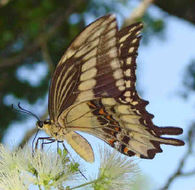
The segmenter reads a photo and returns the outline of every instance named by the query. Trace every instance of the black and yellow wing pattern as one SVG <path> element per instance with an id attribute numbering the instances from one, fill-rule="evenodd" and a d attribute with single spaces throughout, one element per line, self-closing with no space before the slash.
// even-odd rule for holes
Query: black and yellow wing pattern
<path id="1" fill-rule="evenodd" d="M 140 98 L 135 88 L 136 78 L 135 72 L 136 70 L 136 63 L 137 51 L 140 39 L 140 34 L 143 24 L 139 22 L 118 31 L 116 19 L 114 15 L 108 15 L 100 18 L 86 27 L 75 39 L 68 48 L 58 64 L 52 78 L 49 95 L 49 114 L 51 120 L 59 129 L 56 135 L 56 139 L 63 139 L 67 141 L 79 155 L 87 161 L 92 162 L 94 159 L 93 151 L 89 143 L 80 135 L 75 131 L 82 131 L 93 135 L 101 139 L 122 153 L 129 156 L 137 155 L 142 158 L 152 159 L 156 153 L 161 152 L 160 144 L 168 144 L 177 146 L 184 145 L 183 141 L 177 139 L 161 137 L 163 135 L 177 135 L 182 133 L 182 129 L 174 127 L 158 127 L 154 125 L 152 121 L 153 115 L 147 112 L 145 108 L 148 102 Z"/>

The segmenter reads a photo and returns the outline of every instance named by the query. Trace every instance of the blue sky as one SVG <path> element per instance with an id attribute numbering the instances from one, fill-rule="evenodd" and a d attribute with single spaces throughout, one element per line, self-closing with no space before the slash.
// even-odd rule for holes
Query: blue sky
<path id="1" fill-rule="evenodd" d="M 139 50 L 139 54 L 137 62 L 138 69 L 137 70 L 137 78 L 139 87 L 143 92 L 143 98 L 149 100 L 150 104 L 147 106 L 147 110 L 156 116 L 153 121 L 156 125 L 163 126 L 179 126 L 183 128 L 185 135 L 190 123 L 191 123 L 195 117 L 195 106 L 192 98 L 185 100 L 180 97 L 180 93 L 184 88 L 182 81 L 183 80 L 186 67 L 195 56 L 195 26 L 174 17 L 168 16 L 165 17 L 166 25 L 165 38 L 161 40 L 155 37 L 151 37 L 147 46 L 141 44 Z M 138 163 L 142 172 L 150 178 L 155 190 L 163 185 L 165 181 L 174 171 L 177 166 L 177 163 L 185 152 L 185 147 L 163 146 L 164 153 L 159 154 L 152 160 L 139 160 Z M 24 134 L 33 125 L 31 124 L 36 122 L 32 119 L 22 124 L 13 124 L 4 141 L 9 144 L 13 142 L 19 142 Z M 191 177 L 192 178 L 177 178 L 169 190 L 181 190 L 186 189 L 191 190 L 195 190 L 195 178 Z M 94 142 L 94 137 L 89 136 L 89 140 L 95 148 L 97 152 L 97 144 L 102 144 L 99 139 Z M 157 9 L 153 7 L 148 10 L 157 16 L 161 16 L 163 14 Z M 189 161 L 186 169 L 189 169 L 195 165 L 195 159 L 191 158 Z M 45 69 L 45 67 L 42 63 L 37 70 L 37 75 L 41 75 Z M 97 167 L 98 162 L 96 161 L 94 165 L 87 165 L 86 168 L 92 168 Z M 126 7 L 123 11 L 124 16 L 130 15 Z M 47 106 L 47 103 L 44 103 L 39 112 L 41 113 Z M 35 80 L 40 77 L 35 77 L 32 81 Z M 23 77 L 24 76 L 26 71 L 23 71 Z M 33 109 L 37 110 L 38 105 Z M 26 76 L 29 76 L 28 71 Z"/>
<path id="2" fill-rule="evenodd" d="M 155 115 L 153 122 L 160 126 L 179 126 L 183 128 L 185 133 L 189 126 L 195 115 L 195 110 L 194 103 L 191 98 L 188 101 L 184 100 L 180 97 L 180 92 L 185 89 L 181 81 L 183 80 L 186 67 L 195 56 L 195 28 L 188 23 L 174 17 L 166 17 L 166 40 L 159 40 L 155 38 L 151 38 L 148 46 L 141 46 L 137 63 L 138 63 L 138 83 L 144 92 L 143 97 L 151 103 L 147 106 L 147 110 Z M 176 167 L 178 162 L 185 151 L 185 147 L 173 147 L 163 146 L 164 152 L 160 154 L 152 161 L 140 161 L 140 165 L 144 172 L 145 172 L 151 176 L 157 184 L 163 184 L 164 180 L 170 176 Z M 179 179 L 171 186 L 170 190 L 179 190 L 186 189 L 190 190 L 195 188 L 195 177 L 194 177 L 185 179 L 186 178 Z M 189 167 L 195 168 L 195 158 L 188 163 Z"/>

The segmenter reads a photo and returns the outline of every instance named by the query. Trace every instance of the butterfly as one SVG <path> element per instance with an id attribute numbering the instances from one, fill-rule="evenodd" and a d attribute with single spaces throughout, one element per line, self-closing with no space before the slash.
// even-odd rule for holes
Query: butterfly
<path id="1" fill-rule="evenodd" d="M 101 17 L 89 25 L 75 38 L 62 57 L 58 64 L 52 77 L 49 92 L 48 109 L 50 118 L 44 121 L 37 121 L 38 128 L 43 129 L 53 140 L 62 141 L 66 140 L 76 152 L 81 157 L 88 162 L 94 162 L 94 156 L 93 150 L 89 142 L 82 136 L 77 131 L 85 132 L 99 138 L 120 152 L 128 156 L 137 156 L 141 158 L 152 159 L 157 153 L 162 152 L 160 145 L 165 144 L 179 146 L 184 145 L 184 142 L 178 139 L 161 137 L 164 135 L 177 135 L 182 134 L 183 130 L 177 127 L 159 127 L 153 124 L 152 119 L 154 116 L 146 111 L 146 106 L 149 102 L 140 98 L 135 88 L 136 78 L 135 72 L 136 70 L 136 61 L 138 46 L 141 38 L 140 33 L 143 27 L 142 23 L 138 22 L 120 30 L 118 28 L 115 16 L 111 14 Z"/>

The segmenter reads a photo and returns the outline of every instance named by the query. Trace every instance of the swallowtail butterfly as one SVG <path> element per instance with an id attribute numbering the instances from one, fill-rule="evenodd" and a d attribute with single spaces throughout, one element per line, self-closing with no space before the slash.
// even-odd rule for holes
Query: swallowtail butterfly
<path id="1" fill-rule="evenodd" d="M 92 147 L 84 137 L 77 133 L 77 131 L 82 131 L 98 137 L 120 152 L 128 156 L 137 156 L 141 158 L 151 159 L 159 152 L 163 152 L 159 145 L 164 144 L 179 146 L 184 145 L 183 141 L 177 139 L 161 137 L 163 135 L 177 135 L 182 134 L 182 129 L 174 127 L 159 127 L 153 124 L 152 120 L 153 115 L 147 112 L 145 108 L 148 102 L 140 98 L 135 88 L 136 76 L 135 74 L 137 51 L 140 39 L 140 34 L 143 24 L 139 22 L 131 25 L 123 29 L 118 30 L 116 19 L 114 15 L 108 15 L 100 18 L 89 25 L 76 37 L 60 60 L 53 75 L 50 86 L 49 97 L 49 104 L 48 106 L 50 119 L 45 121 L 37 121 L 38 128 L 44 129 L 49 136 L 58 141 L 66 140 L 77 153 L 85 160 L 89 162 L 94 162 L 94 156 Z"/>

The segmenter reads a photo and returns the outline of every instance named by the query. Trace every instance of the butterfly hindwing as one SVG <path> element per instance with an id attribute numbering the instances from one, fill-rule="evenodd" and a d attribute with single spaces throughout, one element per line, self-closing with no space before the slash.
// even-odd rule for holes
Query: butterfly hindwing
<path id="1" fill-rule="evenodd" d="M 183 131 L 179 128 L 162 128 L 151 126 L 151 128 L 144 124 L 141 119 L 142 115 L 137 115 L 134 109 L 130 106 L 121 104 L 114 99 L 116 98 L 103 98 L 82 103 L 72 108 L 66 115 L 66 120 L 61 121 L 66 123 L 68 127 L 74 128 L 74 130 L 86 132 L 95 136 L 103 140 L 111 146 L 119 151 L 124 154 L 130 156 L 136 155 L 142 158 L 152 159 L 156 153 L 161 152 L 160 144 L 180 145 L 184 142 L 176 139 L 159 137 L 166 131 L 170 132 L 165 134 L 179 134 Z M 162 129 L 162 134 L 157 132 Z"/>

